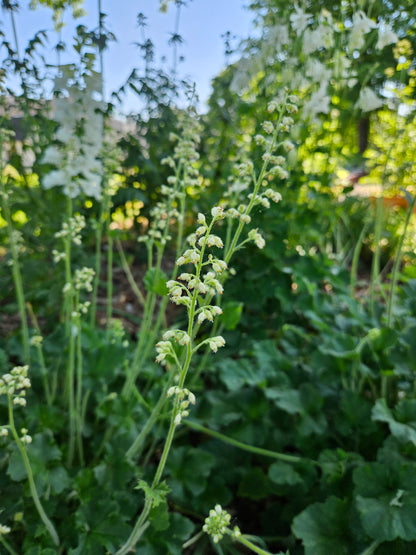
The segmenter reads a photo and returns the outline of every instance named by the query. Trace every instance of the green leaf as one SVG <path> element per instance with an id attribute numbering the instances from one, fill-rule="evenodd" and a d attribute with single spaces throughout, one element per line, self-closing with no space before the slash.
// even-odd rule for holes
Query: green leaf
<path id="1" fill-rule="evenodd" d="M 168 288 L 166 287 L 166 283 L 168 279 L 166 274 L 160 270 L 158 271 L 154 268 L 150 268 L 146 273 L 143 279 L 145 286 L 146 290 L 163 296 L 168 293 Z"/>
<path id="2" fill-rule="evenodd" d="M 413 443 L 416 447 L 416 422 L 414 422 L 414 426 L 397 422 L 387 405 L 384 399 L 378 399 L 375 404 L 372 411 L 372 419 L 376 421 L 380 421 L 388 423 L 391 433 L 400 441 Z"/>
<path id="3" fill-rule="evenodd" d="M 318 458 L 323 477 L 329 484 L 339 482 L 349 469 L 356 466 L 358 463 L 362 462 L 362 457 L 356 453 L 349 453 L 339 448 L 337 449 L 324 449 L 320 454 Z"/>
<path id="4" fill-rule="evenodd" d="M 372 348 L 377 351 L 384 351 L 384 352 L 393 346 L 397 346 L 397 341 L 398 339 L 397 332 L 391 328 L 375 328 L 372 330 L 370 330 L 369 335 L 370 342 L 369 343 Z"/>
<path id="5" fill-rule="evenodd" d="M 278 461 L 270 466 L 268 473 L 269 479 L 273 482 L 280 485 L 288 485 L 290 486 L 302 483 L 302 479 L 299 473 L 294 470 L 293 465 L 288 464 L 284 462 Z"/>
<path id="6" fill-rule="evenodd" d="M 243 303 L 235 301 L 230 301 L 225 303 L 223 307 L 223 312 L 220 317 L 220 321 L 223 325 L 226 330 L 234 330 L 239 323 L 242 315 Z"/>
<path id="7" fill-rule="evenodd" d="M 155 530 L 160 531 L 166 530 L 169 526 L 169 515 L 167 502 L 163 501 L 156 506 L 154 505 L 151 510 L 149 514 L 149 519 L 152 525 Z"/>
<path id="8" fill-rule="evenodd" d="M 290 414 L 301 414 L 304 410 L 301 398 L 301 394 L 298 390 L 292 389 L 283 390 L 278 388 L 268 388 L 265 392 L 266 397 L 272 400 L 277 407 L 286 412 Z"/>
<path id="9" fill-rule="evenodd" d="M 17 449 L 14 449 L 9 459 L 9 463 L 7 473 L 13 481 L 20 481 L 26 478 L 27 476 L 26 470 L 20 453 Z"/>
<path id="10" fill-rule="evenodd" d="M 141 555 L 177 555 L 183 552 L 182 545 L 191 535 L 195 528 L 195 524 L 187 518 L 177 513 L 169 513 L 169 523 L 168 527 L 162 530 L 158 530 L 152 525 L 146 532 L 145 538 L 146 544 L 141 544 L 137 552 Z"/>
<path id="11" fill-rule="evenodd" d="M 27 452 L 31 465 L 39 495 L 41 495 L 50 485 L 54 493 L 61 493 L 69 484 L 69 478 L 66 470 L 58 464 L 61 458 L 61 453 L 55 443 L 54 439 L 50 430 L 46 430 L 34 436 L 31 444 L 27 446 Z M 14 445 L 9 460 L 7 473 L 13 481 L 19 481 L 27 479 L 27 475 L 22 458 L 18 450 L 16 445 Z"/>
<path id="12" fill-rule="evenodd" d="M 221 381 L 222 381 L 229 391 L 235 391 L 242 388 L 245 384 L 252 385 L 256 385 L 258 382 L 258 377 L 254 372 L 252 364 L 248 360 L 244 359 L 237 360 L 231 359 L 223 359 L 218 362 L 219 376 Z"/>
<path id="13" fill-rule="evenodd" d="M 416 541 L 416 468 L 394 462 L 390 464 L 372 463 L 359 467 L 354 471 L 353 478 L 355 486 L 356 502 L 364 530 L 372 538 L 379 541 L 390 541 L 400 538 L 407 541 Z"/>
<path id="14" fill-rule="evenodd" d="M 70 482 L 70 479 L 66 470 L 66 469 L 61 466 L 53 467 L 49 472 L 49 483 L 54 493 L 61 493 L 65 488 L 69 486 Z"/>
<path id="15" fill-rule="evenodd" d="M 244 475 L 240 483 L 238 490 L 238 494 L 243 497 L 247 497 L 254 500 L 258 500 L 267 497 L 270 493 L 270 487 L 266 476 L 262 470 L 258 467 L 254 467 L 249 469 Z"/>
<path id="16" fill-rule="evenodd" d="M 167 548 L 167 553 L 174 555 L 178 553 L 182 552 L 182 545 L 192 534 L 195 528 L 195 524 L 189 519 L 177 513 L 172 513 L 170 520 L 170 524 L 169 528 L 166 532 L 167 539 L 166 544 Z"/>
<path id="17" fill-rule="evenodd" d="M 297 538 L 301 539 L 305 550 L 305 555 L 340 555 L 349 553 L 346 538 L 346 532 L 348 528 L 349 508 L 347 502 L 335 497 L 330 497 L 323 503 L 316 503 L 310 506 L 293 519 L 292 530 Z"/>
<path id="18" fill-rule="evenodd" d="M 170 474 L 169 482 L 172 492 L 172 496 L 178 502 L 189 501 L 189 495 L 196 497 L 200 496 L 207 486 L 207 479 L 211 471 L 215 464 L 215 456 L 201 449 L 188 447 L 176 447 L 170 454 L 167 464 L 167 470 Z"/>
<path id="19" fill-rule="evenodd" d="M 165 481 L 162 482 L 156 486 L 152 487 L 147 484 L 144 480 L 139 480 L 137 485 L 135 489 L 143 490 L 145 494 L 146 499 L 152 499 L 152 507 L 157 507 L 160 503 L 165 502 L 165 498 L 167 494 L 171 491 L 167 485 Z"/>

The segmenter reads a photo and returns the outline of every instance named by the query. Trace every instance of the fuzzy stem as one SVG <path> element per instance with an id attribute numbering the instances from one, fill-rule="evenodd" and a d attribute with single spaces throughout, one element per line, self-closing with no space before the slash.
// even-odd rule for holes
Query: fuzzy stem
<path id="1" fill-rule="evenodd" d="M 190 428 L 213 437 L 240 449 L 250 452 L 254 454 L 273 458 L 291 463 L 298 463 L 304 460 L 304 458 L 292 455 L 289 455 L 253 446 L 247 444 L 231 438 L 218 432 L 209 429 L 195 422 L 187 420 L 183 420 L 183 423 Z M 317 462 L 311 460 L 314 464 L 318 464 Z"/>
<path id="2" fill-rule="evenodd" d="M 66 374 L 66 392 L 69 415 L 69 430 L 68 453 L 68 464 L 71 465 L 73 459 L 76 429 L 75 394 L 74 376 L 75 366 L 75 345 L 73 308 L 74 300 L 73 283 L 71 265 L 72 232 L 70 228 L 73 210 L 71 197 L 67 197 L 67 211 L 68 233 L 64 238 L 65 254 L 65 284 L 68 285 L 68 290 L 64 294 L 64 313 L 66 334 L 68 339 L 68 356 Z"/>
<path id="3" fill-rule="evenodd" d="M 94 276 L 92 298 L 91 302 L 90 321 L 91 326 L 95 325 L 96 316 L 97 300 L 99 281 L 100 277 L 101 263 L 101 249 L 103 226 L 103 205 L 101 205 L 99 219 L 96 223 L 95 234 L 96 245 L 95 246 L 95 272 Z"/>
<path id="4" fill-rule="evenodd" d="M 382 542 L 378 540 L 374 540 L 370 545 L 370 546 L 363 551 L 362 551 L 360 555 L 372 555 L 377 547 L 382 543 Z"/>
<path id="5" fill-rule="evenodd" d="M 24 294 L 22 274 L 21 275 L 19 260 L 18 245 L 15 239 L 13 225 L 10 210 L 7 199 L 7 194 L 5 190 L 5 185 L 3 179 L 3 175 L 1 175 L 2 195 L 2 206 L 7 226 L 10 248 L 12 256 L 12 273 L 21 323 L 21 330 L 22 338 L 24 363 L 30 363 L 30 347 Z"/>
<path id="6" fill-rule="evenodd" d="M 168 302 L 168 298 L 163 299 L 160 304 L 157 317 L 154 325 L 152 326 L 156 302 L 156 293 L 150 291 L 145 300 L 142 322 L 138 334 L 138 342 L 129 374 L 123 387 L 122 393 L 125 397 L 132 394 L 134 383 L 138 376 L 143 363 L 147 357 L 161 326 L 164 316 L 166 307 Z M 185 190 L 180 197 L 180 209 L 178 229 L 176 259 L 183 247 L 183 235 L 185 212 L 185 202 L 184 198 Z M 167 215 L 170 212 L 179 182 L 186 182 L 187 173 L 186 166 L 180 161 L 175 170 L 175 187 L 173 193 L 169 199 L 167 207 Z M 155 266 L 155 280 L 157 280 L 160 272 L 164 249 L 168 239 L 169 230 L 169 226 L 166 224 L 157 252 L 157 257 Z M 152 249 L 148 246 L 148 268 L 152 268 Z M 170 279 L 175 279 L 179 268 L 175 265 Z"/>
<path id="7" fill-rule="evenodd" d="M 155 488 L 159 483 L 161 479 L 173 441 L 177 426 L 176 417 L 179 411 L 179 404 L 178 399 L 176 399 L 171 418 L 169 429 L 159 463 L 156 470 L 152 484 L 152 488 Z M 143 508 L 127 541 L 116 553 L 116 555 L 123 555 L 133 549 L 143 533 L 145 524 L 153 503 L 152 497 L 147 497 Z M 183 388 L 192 357 L 192 340 L 187 346 L 185 361 L 181 370 L 178 386 L 181 390 Z M 193 330 L 198 292 L 196 287 L 192 296 L 191 306 L 188 312 L 188 334 L 191 339 L 193 336 Z M 196 280 L 198 281 L 200 276 L 204 255 L 207 245 L 208 236 L 217 218 L 213 219 L 208 227 L 200 253 L 200 258 L 196 268 Z"/>
<path id="8" fill-rule="evenodd" d="M 10 555 L 18 555 L 17 553 L 4 538 L 1 534 L 0 537 L 0 544 L 2 544 L 6 550 Z"/>
<path id="9" fill-rule="evenodd" d="M 135 281 L 124 253 L 122 245 L 119 239 L 116 238 L 115 242 L 117 250 L 118 250 L 122 267 L 125 273 L 131 288 L 139 302 L 143 307 L 145 303 L 145 298 L 144 296 L 138 287 Z"/>
<path id="10" fill-rule="evenodd" d="M 20 57 L 18 40 L 17 31 L 15 20 L 13 13 L 13 9 L 10 9 L 10 16 L 13 34 L 15 45 L 17 59 L 20 63 Z"/>
<path id="11" fill-rule="evenodd" d="M 137 452 L 144 439 L 147 435 L 157 420 L 161 411 L 167 400 L 166 393 L 172 382 L 174 378 L 174 373 L 172 372 L 168 381 L 166 385 L 163 389 L 160 397 L 147 421 L 141 430 L 139 434 L 135 440 L 126 453 L 126 458 L 131 459 Z"/>
<path id="12" fill-rule="evenodd" d="M 264 161 L 257 179 L 253 175 L 254 189 L 251 199 L 243 215 L 250 215 L 251 211 L 253 207 L 259 190 L 266 172 L 268 165 L 267 156 Z M 237 247 L 238 240 L 245 225 L 244 221 L 240 220 L 239 224 L 233 238 L 230 246 L 224 258 L 225 262 L 228 264 L 233 254 Z M 279 116 L 267 154 L 271 154 L 275 146 L 280 127 L 280 125 L 284 112 L 283 106 L 280 111 Z"/>
<path id="13" fill-rule="evenodd" d="M 357 281 L 358 268 L 359 258 L 364 238 L 369 226 L 368 223 L 365 223 L 362 229 L 356 244 L 354 248 L 351 266 L 350 277 L 350 287 L 351 293 L 354 293 L 355 288 Z"/>
<path id="14" fill-rule="evenodd" d="M 71 465 L 73 460 L 75 439 L 77 424 L 77 415 L 75 409 L 75 393 L 74 389 L 75 359 L 75 340 L 71 324 L 71 332 L 69 338 L 68 367 L 67 365 L 67 383 L 66 383 L 68 399 L 69 419 L 69 432 L 68 455 L 68 465 Z"/>
<path id="15" fill-rule="evenodd" d="M 84 467 L 84 461 L 82 437 L 83 420 L 82 417 L 82 376 L 83 372 L 82 357 L 82 338 L 81 319 L 79 315 L 78 315 L 76 325 L 77 332 L 76 343 L 76 388 L 75 411 L 77 422 L 76 438 L 80 465 Z M 75 298 L 75 311 L 78 313 L 79 309 L 79 293 L 77 290 Z"/>
<path id="16" fill-rule="evenodd" d="M 242 535 L 236 536 L 234 532 L 232 532 L 228 527 L 226 530 L 227 534 L 233 537 L 234 541 L 240 543 L 249 549 L 253 552 L 258 554 L 259 555 L 272 555 L 271 553 L 259 547 L 250 541 L 247 537 L 248 536 Z"/>
<path id="17" fill-rule="evenodd" d="M 375 231 L 375 250 L 373 258 L 371 272 L 370 295 L 370 311 L 373 318 L 375 314 L 375 288 L 379 281 L 380 268 L 381 248 L 381 236 L 383 225 L 383 200 L 384 184 L 386 179 L 388 162 L 395 142 L 393 140 L 386 155 L 381 182 L 382 186 L 381 195 L 377 200 L 376 214 Z"/>
<path id="18" fill-rule="evenodd" d="M 60 542 L 56 531 L 53 525 L 47 516 L 43 508 L 36 489 L 32 470 L 25 446 L 23 444 L 17 433 L 14 422 L 13 407 L 13 401 L 11 396 L 8 396 L 9 423 L 11 431 L 20 452 L 26 471 L 28 479 L 30 491 L 33 500 L 39 515 L 46 528 L 51 536 L 53 541 L 56 546 L 59 546 Z"/>
<path id="19" fill-rule="evenodd" d="M 46 366 L 43 352 L 42 343 L 36 344 L 36 348 L 40 365 L 42 377 L 44 391 L 48 406 L 52 405 L 54 396 L 51 391 L 49 384 Z M 26 303 L 27 310 L 31 318 L 32 322 L 37 334 L 41 337 L 42 336 L 41 331 L 39 327 L 37 319 L 35 315 L 32 307 L 30 303 Z"/>
<path id="20" fill-rule="evenodd" d="M 376 214 L 375 233 L 375 250 L 373 258 L 371 272 L 370 295 L 370 308 L 371 314 L 374 318 L 375 312 L 375 290 L 376 286 L 379 282 L 380 265 L 381 247 L 380 248 L 381 235 L 383 224 L 383 194 L 377 200 Z"/>
<path id="21" fill-rule="evenodd" d="M 111 329 L 112 323 L 112 305 L 113 283 L 113 239 L 108 224 L 108 242 L 107 265 L 107 311 L 106 315 L 107 337 L 108 337 Z"/>

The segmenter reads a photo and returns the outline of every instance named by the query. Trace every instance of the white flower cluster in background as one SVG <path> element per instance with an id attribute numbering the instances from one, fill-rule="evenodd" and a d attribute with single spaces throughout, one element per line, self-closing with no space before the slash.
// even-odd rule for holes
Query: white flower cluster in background
<path id="1" fill-rule="evenodd" d="M 324 7 L 319 14 L 315 15 L 304 10 L 301 4 L 294 3 L 286 16 L 279 17 L 265 30 L 261 41 L 252 50 L 250 41 L 243 56 L 235 65 L 235 69 L 230 88 L 233 92 L 244 94 L 259 74 L 264 73 L 271 77 L 265 81 L 270 85 L 274 84 L 275 71 L 270 71 L 268 66 L 281 62 L 281 69 L 278 73 L 279 84 L 300 92 L 304 98 L 303 117 L 312 122 L 318 122 L 320 114 L 329 115 L 332 108 L 331 96 L 334 83 L 351 88 L 356 86 L 358 81 L 357 62 L 366 48 L 373 48 L 379 51 L 400 41 L 398 35 L 386 21 L 373 19 L 362 10 L 357 10 L 352 16 L 341 21 L 335 21 L 331 13 Z M 363 88 L 355 105 L 357 109 L 366 112 L 378 109 L 384 105 L 384 98 L 367 84 Z"/>
<path id="2" fill-rule="evenodd" d="M 57 143 L 47 147 L 41 163 L 57 166 L 42 179 L 43 188 L 61 187 L 67 196 L 74 198 L 82 194 L 100 200 L 102 193 L 102 162 L 100 158 L 103 145 L 103 103 L 95 99 L 101 89 L 101 75 L 93 72 L 83 77 L 83 84 L 77 82 L 73 66 L 64 66 L 62 70 L 62 76 L 55 78 L 55 92 L 61 95 L 54 101 L 53 118 L 58 126 L 56 134 Z"/>
<path id="3" fill-rule="evenodd" d="M 70 238 L 71 242 L 77 246 L 81 245 L 82 238 L 81 233 L 86 225 L 85 217 L 82 215 L 76 214 L 70 218 L 68 222 L 63 222 L 61 230 L 55 233 L 56 238 L 65 240 L 66 238 Z M 53 259 L 56 264 L 57 263 L 65 259 L 66 255 L 65 251 L 59 251 L 56 249 L 52 249 Z"/>

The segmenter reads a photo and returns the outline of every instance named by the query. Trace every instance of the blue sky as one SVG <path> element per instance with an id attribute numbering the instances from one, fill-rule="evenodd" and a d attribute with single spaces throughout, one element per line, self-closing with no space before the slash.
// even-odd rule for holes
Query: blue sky
<path id="1" fill-rule="evenodd" d="M 185 57 L 185 61 L 179 65 L 179 75 L 189 77 L 196 82 L 202 106 L 210 93 L 210 80 L 225 66 L 223 35 L 227 30 L 241 38 L 246 38 L 252 31 L 252 14 L 245 8 L 249 0 L 194 0 L 181 10 L 179 31 L 185 41 L 178 52 Z M 120 86 L 131 72 L 132 68 L 141 64 L 139 51 L 132 43 L 141 41 L 136 22 L 137 13 L 142 12 L 148 17 L 147 33 L 155 44 L 156 60 L 160 61 L 162 56 L 167 56 L 167 65 L 171 66 L 172 55 L 167 43 L 174 27 L 176 9 L 172 2 L 167 14 L 159 13 L 159 0 L 102 0 L 102 11 L 108 15 L 107 26 L 117 36 L 117 42 L 111 44 L 110 48 L 105 54 L 105 69 L 106 89 L 111 91 Z M 49 52 L 47 58 L 49 62 L 56 63 L 56 58 L 52 50 L 58 39 L 53 30 L 50 10 L 43 8 L 33 11 L 22 7 L 16 18 L 21 51 L 36 30 L 45 29 L 50 30 Z M 76 25 L 81 23 L 90 28 L 97 27 L 97 0 L 85 0 L 85 8 L 89 15 L 76 21 Z M 64 18 L 68 23 L 63 32 L 63 39 L 70 47 L 74 26 L 68 12 Z M 10 40 L 12 39 L 10 22 L 7 14 L 1 11 L 2 28 Z M 125 109 L 134 109 L 135 101 L 130 97 L 126 103 Z M 62 57 L 62 63 L 74 60 L 71 53 Z M 22 0 L 21 4 L 27 6 L 30 1 Z"/>

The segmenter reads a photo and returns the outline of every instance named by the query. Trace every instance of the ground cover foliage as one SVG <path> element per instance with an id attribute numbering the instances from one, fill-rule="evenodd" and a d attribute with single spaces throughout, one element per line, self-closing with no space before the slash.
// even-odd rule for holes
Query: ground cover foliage
<path id="1" fill-rule="evenodd" d="M 18 48 L 19 4 L 3 0 L 1 14 L 11 20 L 11 37 L 0 27 L 2 62 L 1 73 L 0 368 L 0 552 L 29 555 L 76 554 L 282 553 L 315 555 L 414 553 L 416 542 L 416 406 L 414 376 L 416 369 L 416 289 L 414 219 L 416 169 L 414 164 L 415 10 L 411 2 L 340 2 L 288 4 L 279 0 L 258 0 L 250 4 L 260 32 L 236 47 L 230 34 L 225 37 L 229 65 L 214 80 L 207 113 L 197 115 L 194 87 L 179 79 L 180 17 L 172 34 L 173 68 L 158 68 L 144 14 L 137 15 L 141 67 L 133 68 L 125 85 L 113 93 L 111 104 L 103 101 L 106 50 L 114 39 L 99 0 L 95 30 L 79 25 L 74 38 L 75 64 L 59 65 L 60 39 L 57 67 L 43 64 L 45 33 L 39 30 L 24 50 Z M 58 33 L 65 13 L 82 18 L 82 1 L 32 2 L 49 8 Z M 115 112 L 127 89 L 138 95 L 144 108 L 121 128 Z M 186 1 L 161 2 L 161 10 L 184 10 Z M 358 194 L 357 181 L 371 191 L 368 198 Z"/>

